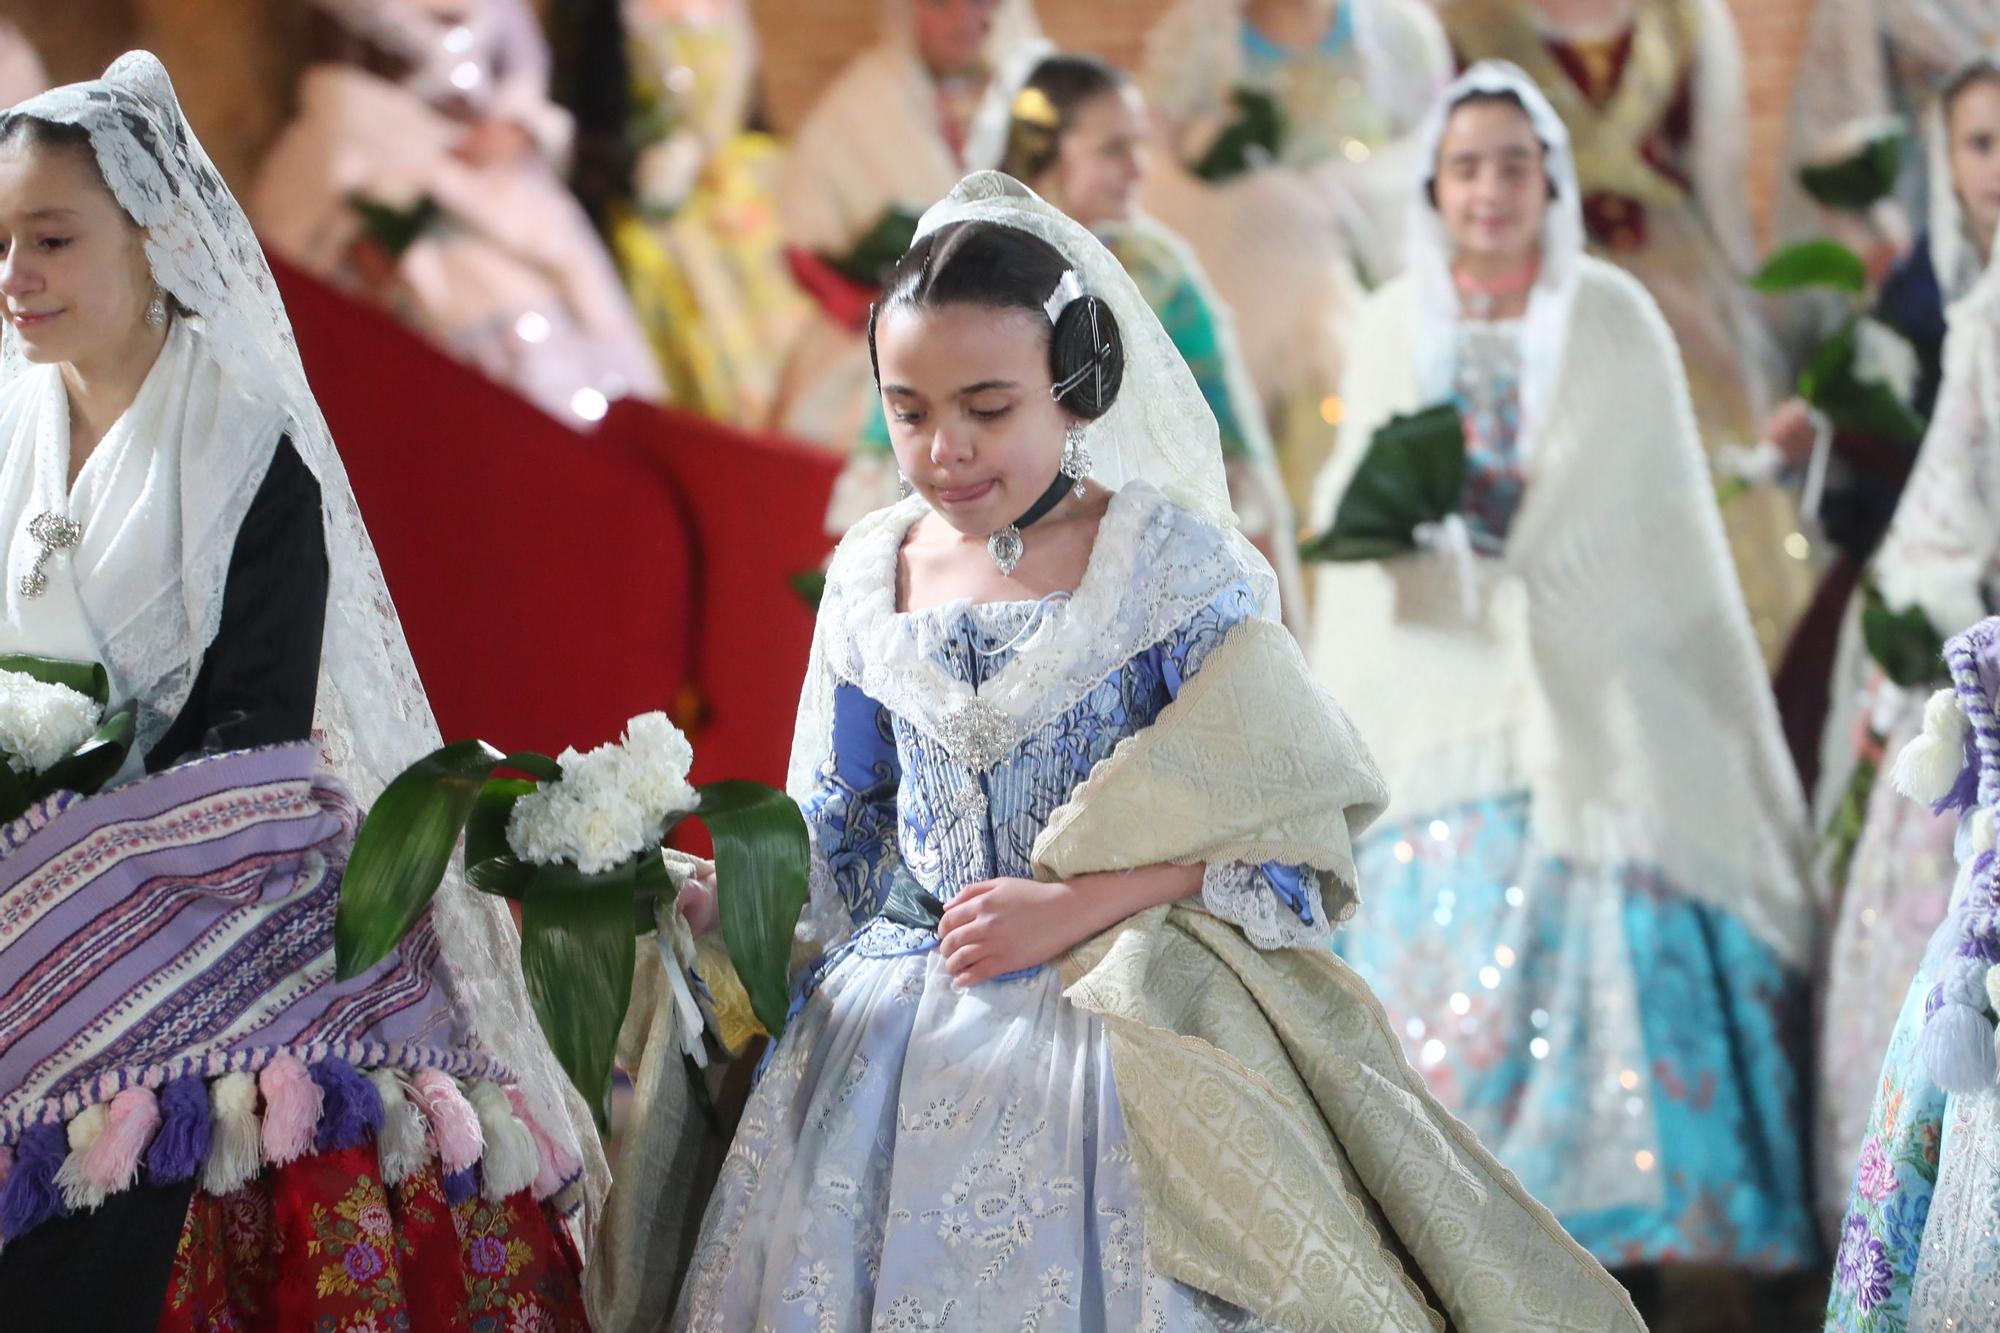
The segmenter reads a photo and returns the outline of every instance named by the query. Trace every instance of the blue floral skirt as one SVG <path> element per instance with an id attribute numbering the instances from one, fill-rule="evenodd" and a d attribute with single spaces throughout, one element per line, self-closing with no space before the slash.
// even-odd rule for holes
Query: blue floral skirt
<path id="1" fill-rule="evenodd" d="M 1729 914 L 1688 897 L 1656 870 L 1634 865 L 1589 872 L 1529 848 L 1527 795 L 1515 793 L 1381 828 L 1356 848 L 1364 904 L 1333 946 L 1379 995 L 1431 1089 L 1601 1263 L 1614 1267 L 1670 1262 L 1720 1264 L 1773 1272 L 1812 1266 L 1820 1257 L 1808 1202 L 1799 1053 L 1805 1049 L 1804 987 L 1768 947 Z"/>

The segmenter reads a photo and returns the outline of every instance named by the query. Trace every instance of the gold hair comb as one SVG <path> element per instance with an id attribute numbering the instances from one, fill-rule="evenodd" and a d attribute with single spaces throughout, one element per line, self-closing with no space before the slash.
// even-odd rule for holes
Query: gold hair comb
<path id="1" fill-rule="evenodd" d="M 1039 88 L 1029 86 L 1021 89 L 1012 102 L 1010 115 L 1013 119 L 1050 130 L 1058 129 L 1060 125 L 1060 115 L 1055 105 L 1045 92 Z"/>

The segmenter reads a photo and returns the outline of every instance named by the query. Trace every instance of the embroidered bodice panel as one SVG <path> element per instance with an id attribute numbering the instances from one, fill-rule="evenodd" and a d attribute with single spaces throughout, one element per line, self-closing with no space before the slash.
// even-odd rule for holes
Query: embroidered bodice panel
<path id="1" fill-rule="evenodd" d="M 1521 389 L 1523 364 L 1522 321 L 1462 320 L 1455 330 L 1454 397 L 1464 422 L 1467 468 L 1460 508 L 1471 531 L 1474 548 L 1487 555 L 1500 552 L 1523 495 L 1525 480 L 1518 449 L 1521 420 Z"/>

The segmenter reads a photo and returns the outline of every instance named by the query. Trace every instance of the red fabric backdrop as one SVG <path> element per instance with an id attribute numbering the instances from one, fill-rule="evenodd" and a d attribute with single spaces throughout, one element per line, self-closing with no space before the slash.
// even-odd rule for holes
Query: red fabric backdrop
<path id="1" fill-rule="evenodd" d="M 310 380 L 340 449 L 445 738 L 480 736 L 504 748 L 584 748 L 614 737 L 627 716 L 665 708 L 688 730 L 697 750 L 696 780 L 739 777 L 781 784 L 813 621 L 787 578 L 822 561 L 829 547 L 820 526 L 838 460 L 789 442 L 750 437 L 692 416 L 624 402 L 586 435 L 442 355 L 384 315 L 273 261 Z"/>

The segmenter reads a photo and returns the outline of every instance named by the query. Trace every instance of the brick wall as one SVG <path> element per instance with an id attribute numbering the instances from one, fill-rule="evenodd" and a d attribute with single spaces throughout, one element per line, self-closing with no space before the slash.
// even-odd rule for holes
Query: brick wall
<path id="1" fill-rule="evenodd" d="M 797 17 L 805 0 L 750 0 L 763 46 L 763 91 L 770 120 L 780 130 L 795 125 L 816 92 L 852 54 L 871 40 L 883 0 L 810 0 L 815 22 L 802 24 Z M 1745 80 L 1749 96 L 1751 191 L 1760 226 L 1782 143 L 1787 93 L 1813 0 L 1730 0 L 1745 51 Z M 1165 7 L 1165 0 L 1039 0 L 1038 7 L 1051 40 L 1130 66 L 1137 61 L 1145 29 Z"/>
<path id="2" fill-rule="evenodd" d="M 273 5 L 264 0 L 6 0 L 8 13 L 36 41 L 53 75 L 61 81 L 89 77 L 121 50 L 147 44 L 167 61 L 196 128 L 227 177 L 242 183 L 287 112 L 289 88 L 298 63 L 299 4 Z M 772 124 L 782 130 L 796 124 L 816 93 L 874 33 L 883 0 L 748 0 L 763 44 L 763 98 Z M 1749 98 L 1752 197 L 1761 216 L 1782 138 L 1785 101 L 1812 0 L 1730 0 L 1743 40 Z M 1054 41 L 1130 65 L 1136 60 L 1144 32 L 1166 0 L 1038 0 L 1045 25 Z"/>

